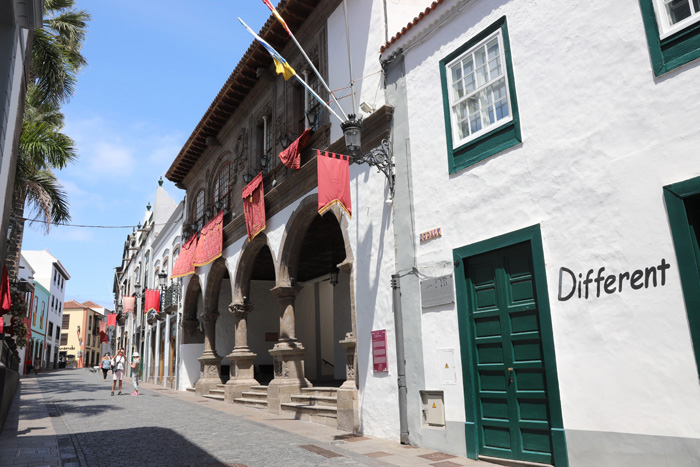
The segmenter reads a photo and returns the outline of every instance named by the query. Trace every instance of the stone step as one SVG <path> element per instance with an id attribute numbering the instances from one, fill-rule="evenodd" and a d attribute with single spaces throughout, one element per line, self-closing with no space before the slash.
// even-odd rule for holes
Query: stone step
<path id="1" fill-rule="evenodd" d="M 328 397 L 336 397 L 337 395 L 338 388 L 334 387 L 310 387 L 308 388 L 301 388 L 302 395 L 312 395 Z"/>
<path id="2" fill-rule="evenodd" d="M 216 387 L 220 389 L 224 389 L 226 385 L 224 384 L 217 384 Z"/>
<path id="3" fill-rule="evenodd" d="M 258 391 L 263 391 L 267 394 L 268 386 L 260 385 L 256 385 L 258 386 L 251 386 L 251 390 Z"/>
<path id="4" fill-rule="evenodd" d="M 311 405 L 292 403 L 282 403 L 280 408 L 282 413 L 293 413 L 295 419 L 321 424 L 328 426 L 337 428 L 337 408 L 333 407 L 316 405 Z"/>
<path id="5" fill-rule="evenodd" d="M 187 388 L 186 389 L 187 392 L 195 393 L 196 389 L 193 387 L 189 387 Z"/>
<path id="6" fill-rule="evenodd" d="M 333 407 L 337 407 L 337 397 L 331 397 L 306 394 L 301 395 L 292 395 L 291 399 L 293 403 L 301 404 L 309 406 L 318 406 Z"/>
<path id="7" fill-rule="evenodd" d="M 211 389 L 209 392 L 209 394 L 219 395 L 223 395 L 225 394 L 225 390 L 223 389 Z"/>
<path id="8" fill-rule="evenodd" d="M 213 391 L 212 391 L 208 394 L 201 396 L 210 399 L 218 400 L 220 401 L 224 401 L 224 396 L 222 393 L 221 395 L 217 394 L 212 394 Z"/>
<path id="9" fill-rule="evenodd" d="M 237 404 L 262 408 L 267 407 L 267 399 L 261 399 L 239 398 L 234 398 L 233 402 Z"/>
<path id="10" fill-rule="evenodd" d="M 267 397 L 267 393 L 261 392 L 242 392 L 243 399 L 244 398 L 248 399 L 265 400 L 266 402 Z"/>

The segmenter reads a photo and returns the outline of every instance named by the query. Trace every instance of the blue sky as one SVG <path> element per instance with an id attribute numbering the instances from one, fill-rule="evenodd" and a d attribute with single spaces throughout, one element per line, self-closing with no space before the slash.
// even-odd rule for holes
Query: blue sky
<path id="1" fill-rule="evenodd" d="M 113 226 L 136 225 L 143 217 L 146 204 L 153 201 L 159 177 L 164 174 L 251 42 L 252 36 L 237 22 L 238 15 L 257 32 L 271 14 L 261 0 L 138 1 L 128 0 L 77 0 L 79 8 L 88 10 L 92 16 L 84 48 L 88 65 L 80 74 L 76 94 L 63 109 L 66 119 L 65 133 L 75 140 L 80 160 L 57 175 L 69 195 L 72 219 L 71 224 Z M 93 301 L 113 309 L 112 287 L 115 267 L 120 265 L 124 242 L 131 229 L 82 228 L 67 226 L 53 227 L 47 236 L 38 224 L 33 226 L 26 225 L 22 250 L 48 250 L 61 261 L 72 277 L 66 287 L 66 300 Z M 184 192 L 166 180 L 164 187 L 178 203 L 184 196 Z"/>

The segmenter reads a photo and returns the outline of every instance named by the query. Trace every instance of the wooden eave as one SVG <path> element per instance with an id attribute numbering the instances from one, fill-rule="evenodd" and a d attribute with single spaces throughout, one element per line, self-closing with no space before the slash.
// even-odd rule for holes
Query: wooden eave
<path id="1" fill-rule="evenodd" d="M 248 94 L 258 82 L 257 69 L 261 67 L 266 68 L 272 64 L 272 59 L 263 46 L 254 40 L 242 57 L 178 154 L 165 175 L 167 179 L 177 184 L 182 182 L 197 162 L 207 147 L 206 140 L 209 136 L 215 137 L 235 112 Z M 322 0 L 281 0 L 276 8 L 292 31 L 296 32 Z M 290 39 L 284 28 L 274 16 L 270 16 L 258 34 L 279 52 Z"/>

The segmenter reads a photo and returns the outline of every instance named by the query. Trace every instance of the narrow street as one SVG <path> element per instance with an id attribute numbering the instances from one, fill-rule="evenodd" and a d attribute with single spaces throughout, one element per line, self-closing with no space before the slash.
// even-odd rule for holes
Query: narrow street
<path id="1" fill-rule="evenodd" d="M 411 466 L 428 465 L 445 467 L 465 465 L 486 466 L 491 464 L 456 457 L 428 450 L 341 432 L 332 428 L 286 418 L 260 410 L 241 407 L 148 384 L 142 384 L 141 397 L 131 397 L 132 383 L 125 380 L 122 396 L 110 396 L 111 374 L 104 382 L 101 374 L 78 369 L 58 371 L 24 377 L 0 437 L 0 466 L 60 466 L 247 466 L 394 465 Z"/>

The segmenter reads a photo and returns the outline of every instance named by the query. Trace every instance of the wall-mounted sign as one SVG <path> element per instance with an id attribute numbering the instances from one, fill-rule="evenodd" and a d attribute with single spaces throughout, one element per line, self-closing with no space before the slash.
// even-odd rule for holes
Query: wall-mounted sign
<path id="1" fill-rule="evenodd" d="M 374 371 L 379 372 L 384 371 L 388 371 L 387 351 L 386 336 L 386 330 L 379 330 L 375 331 L 372 331 L 372 351 Z"/>
<path id="2" fill-rule="evenodd" d="M 432 238 L 439 237 L 442 235 L 441 230 L 441 228 L 436 228 L 419 234 L 419 237 L 421 242 L 426 241 Z"/>
<path id="3" fill-rule="evenodd" d="M 627 289 L 637 290 L 650 287 L 664 286 L 666 282 L 666 271 L 671 267 L 663 257 L 659 264 L 630 272 L 612 273 L 606 273 L 606 268 L 590 269 L 585 274 L 576 272 L 566 267 L 561 267 L 559 273 L 559 282 L 558 301 L 566 301 L 574 297 L 586 299 L 590 297 L 600 297 L 602 292 L 606 294 L 621 293 Z"/>
<path id="4" fill-rule="evenodd" d="M 454 286 L 453 277 L 451 274 L 425 280 L 420 282 L 421 294 L 421 303 L 423 308 L 454 303 Z"/>

